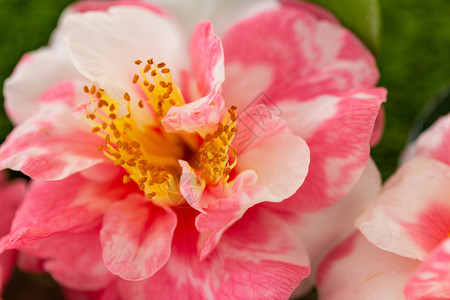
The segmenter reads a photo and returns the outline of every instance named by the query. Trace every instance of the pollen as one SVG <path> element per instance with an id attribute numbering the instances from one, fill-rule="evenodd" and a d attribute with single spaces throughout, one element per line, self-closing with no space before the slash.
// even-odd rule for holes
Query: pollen
<path id="1" fill-rule="evenodd" d="M 170 70 L 164 62 L 155 63 L 152 59 L 135 61 L 138 72 L 130 77 L 130 83 L 139 89 L 141 93 L 136 93 L 136 89 L 125 91 L 117 98 L 112 97 L 107 91 L 95 85 L 83 87 L 84 92 L 90 97 L 92 110 L 86 116 L 91 126 L 92 133 L 100 137 L 104 142 L 97 148 L 117 166 L 121 166 L 127 173 L 123 178 L 123 184 L 135 184 L 137 188 L 143 192 L 149 200 L 159 205 L 179 205 L 185 201 L 181 195 L 179 184 L 182 169 L 179 165 L 179 159 L 187 160 L 199 173 L 202 180 L 209 184 L 218 184 L 221 180 L 227 182 L 230 177 L 230 173 L 236 164 L 236 151 L 230 146 L 236 134 L 236 107 L 231 107 L 227 112 L 223 120 L 217 126 L 217 130 L 201 141 L 200 137 L 196 134 L 166 132 L 162 126 L 161 121 L 172 107 L 186 104 L 178 86 L 174 84 Z M 150 123 L 142 123 L 142 118 L 137 117 L 142 112 L 151 119 Z"/>
<path id="2" fill-rule="evenodd" d="M 212 134 L 206 137 L 204 143 L 198 152 L 197 160 L 198 164 L 196 167 L 201 170 L 201 177 L 209 184 L 215 185 L 222 180 L 227 182 L 231 171 L 237 163 L 235 148 L 232 148 L 231 144 L 236 135 L 237 130 L 236 125 L 236 107 L 232 106 L 227 112 L 222 122 L 218 124 L 217 130 Z"/>

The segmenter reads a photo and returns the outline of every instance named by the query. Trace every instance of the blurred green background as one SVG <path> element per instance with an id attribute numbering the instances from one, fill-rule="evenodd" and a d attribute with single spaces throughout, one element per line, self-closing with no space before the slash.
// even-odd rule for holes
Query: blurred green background
<path id="1" fill-rule="evenodd" d="M 441 89 L 450 83 L 450 6 L 448 0 L 423 1 L 419 0 L 399 0 L 395 1 L 381 0 L 382 27 L 381 42 L 377 59 L 381 74 L 380 86 L 385 86 L 389 90 L 388 101 L 385 105 L 386 113 L 386 126 L 384 136 L 379 145 L 373 150 L 372 155 L 385 179 L 396 170 L 398 157 L 404 147 L 414 120 L 428 101 L 438 94 Z M 17 62 L 24 53 L 46 44 L 51 33 L 63 8 L 73 1 L 67 0 L 42 0 L 38 1 L 20 0 L 0 0 L 0 89 L 2 89 L 4 80 L 9 76 Z M 28 299 L 23 289 L 33 291 L 33 299 L 61 299 L 55 294 L 56 289 L 45 280 L 16 273 L 13 283 L 6 292 L 5 299 Z M 3 141 L 12 127 L 5 114 L 0 108 L 0 141 Z M 33 283 L 40 285 L 44 289 L 31 289 Z"/>

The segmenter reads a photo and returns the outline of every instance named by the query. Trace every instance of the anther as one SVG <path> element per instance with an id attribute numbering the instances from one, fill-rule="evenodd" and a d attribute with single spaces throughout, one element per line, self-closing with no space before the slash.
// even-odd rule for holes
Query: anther
<path id="1" fill-rule="evenodd" d="M 158 66 L 156 67 L 161 68 L 165 67 L 165 63 L 163 62 L 160 63 L 156 65 Z"/>
<path id="2" fill-rule="evenodd" d="M 137 65 L 139 65 L 143 62 L 140 60 L 136 60 L 135 63 Z"/>
<path id="3" fill-rule="evenodd" d="M 133 84 L 137 83 L 137 82 L 139 79 L 139 75 L 135 74 L 132 81 Z"/>
<path id="4" fill-rule="evenodd" d="M 144 69 L 143 72 L 146 73 L 151 69 L 151 66 L 148 64 L 147 64 Z"/>
<path id="5" fill-rule="evenodd" d="M 123 178 L 123 183 L 126 184 L 130 182 L 130 177 L 126 175 L 124 175 Z"/>
<path id="6" fill-rule="evenodd" d="M 96 90 L 96 89 L 95 85 L 92 85 L 90 89 L 90 94 L 95 94 Z"/>
<path id="7" fill-rule="evenodd" d="M 139 100 L 138 105 L 140 108 L 144 108 L 144 105 L 142 100 Z"/>
<path id="8" fill-rule="evenodd" d="M 165 74 L 170 72 L 170 69 L 166 68 L 165 68 L 161 70 L 162 71 L 160 72 Z"/>
<path id="9" fill-rule="evenodd" d="M 83 90 L 84 90 L 85 93 L 89 93 L 90 91 L 89 87 L 88 86 L 84 86 Z"/>
<path id="10" fill-rule="evenodd" d="M 95 133 L 101 130 L 99 127 L 95 127 L 92 129 L 92 133 Z"/>
<path id="11" fill-rule="evenodd" d="M 130 96 L 126 91 L 123 96 L 126 101 L 130 101 L 131 100 Z"/>

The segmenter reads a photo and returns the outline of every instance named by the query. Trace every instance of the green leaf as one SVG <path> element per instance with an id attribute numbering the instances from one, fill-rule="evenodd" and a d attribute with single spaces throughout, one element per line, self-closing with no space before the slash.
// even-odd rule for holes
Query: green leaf
<path id="1" fill-rule="evenodd" d="M 308 0 L 309 2 L 313 2 L 325 8 L 337 17 L 344 26 L 348 28 L 359 37 L 374 54 L 377 54 L 379 46 L 381 22 L 379 0 Z"/>

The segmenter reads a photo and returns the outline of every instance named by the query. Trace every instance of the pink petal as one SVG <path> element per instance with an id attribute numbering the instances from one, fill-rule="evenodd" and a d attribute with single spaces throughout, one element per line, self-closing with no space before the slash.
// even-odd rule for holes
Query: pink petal
<path id="1" fill-rule="evenodd" d="M 30 273 L 40 274 L 45 273 L 45 271 L 43 265 L 45 261 L 44 260 L 31 255 L 29 255 L 23 252 L 19 252 L 19 255 L 17 261 L 17 265 L 20 270 Z"/>
<path id="2" fill-rule="evenodd" d="M 374 201 L 357 221 L 357 225 L 367 239 L 382 249 L 404 256 L 417 259 L 422 259 L 443 240 L 447 237 L 450 226 L 450 167 L 436 161 L 418 158 L 414 158 L 403 165 L 389 180 Z"/>
<path id="3" fill-rule="evenodd" d="M 338 19 L 332 14 L 327 10 L 326 10 L 320 6 L 314 4 L 309 2 L 292 1 L 286 0 L 282 0 L 282 4 L 285 6 L 289 7 L 289 6 L 306 11 L 313 15 L 318 19 L 321 20 L 325 20 L 331 23 L 335 23 L 339 24 L 340 23 Z"/>
<path id="4" fill-rule="evenodd" d="M 257 177 L 254 171 L 246 171 L 239 174 L 234 180 L 230 187 L 226 186 L 220 186 L 206 190 L 203 194 L 201 201 L 204 203 L 205 207 L 201 207 L 203 212 L 197 216 L 195 224 L 197 229 L 201 233 L 199 245 L 200 251 L 200 259 L 203 259 L 212 252 L 217 245 L 223 233 L 232 225 L 241 218 L 250 207 L 264 201 L 274 201 L 274 196 L 263 187 L 255 185 Z"/>
<path id="5" fill-rule="evenodd" d="M 163 267 L 169 258 L 173 232 L 174 232 L 177 222 L 176 216 L 170 208 L 156 206 L 147 201 L 140 194 L 133 194 L 123 201 L 114 204 L 106 211 L 103 221 L 103 225 L 100 235 L 103 251 L 103 259 L 108 269 L 113 273 L 127 280 L 141 280 L 150 277 Z"/>
<path id="6" fill-rule="evenodd" d="M 119 287 L 122 296 L 138 300 L 155 298 L 176 299 L 286 299 L 297 285 L 309 272 L 307 257 L 302 244 L 295 236 L 288 225 L 275 215 L 265 209 L 252 209 L 246 213 L 244 218 L 231 227 L 224 235 L 216 250 L 206 259 L 199 263 L 195 245 L 198 235 L 194 227 L 193 221 L 195 214 L 186 210 L 179 211 L 179 223 L 174 235 L 174 243 L 171 257 L 166 266 L 153 276 L 144 281 L 133 282 L 121 281 Z"/>
<path id="7" fill-rule="evenodd" d="M 26 246 L 20 248 L 21 251 L 39 258 L 44 259 L 43 268 L 59 283 L 69 288 L 89 291 L 93 291 L 105 288 L 111 283 L 114 277 L 105 266 L 102 259 L 102 249 L 100 244 L 99 233 L 98 229 L 92 231 L 77 233 L 66 232 L 62 233 L 57 233 Z"/>
<path id="8" fill-rule="evenodd" d="M 300 214 L 293 212 L 289 215 L 287 211 L 282 215 L 284 219 L 292 220 L 292 226 L 307 248 L 311 264 L 311 276 L 303 280 L 293 296 L 301 296 L 311 289 L 314 284 L 317 268 L 327 254 L 340 243 L 351 235 L 355 230 L 354 223 L 357 217 L 361 213 L 372 198 L 381 189 L 381 176 L 376 166 L 372 160 L 369 160 L 361 177 L 346 197 L 330 206 L 317 212 Z"/>
<path id="9" fill-rule="evenodd" d="M 403 292 L 403 287 L 409 276 L 416 267 L 418 263 L 414 260 L 405 258 L 382 250 L 369 243 L 361 234 L 356 233 L 332 251 L 323 262 L 318 271 L 318 278 L 317 287 L 320 299 L 327 300 L 345 300 L 352 299 L 356 300 L 379 299 L 404 299 Z"/>
<path id="10" fill-rule="evenodd" d="M 228 105 L 233 104 L 243 108 L 261 92 L 264 91 L 277 102 L 287 98 L 291 99 L 294 94 L 297 101 L 305 101 L 321 94 L 342 91 L 357 87 L 371 87 L 378 81 L 378 73 L 374 58 L 359 40 L 349 31 L 334 22 L 319 18 L 310 12 L 295 5 L 285 5 L 280 8 L 262 13 L 235 25 L 223 38 L 226 66 L 226 81 L 224 85 L 224 95 Z M 254 88 L 257 81 L 265 83 Z M 250 72 L 257 67 L 258 72 Z M 251 73 L 258 76 L 247 76 Z"/>
<path id="11" fill-rule="evenodd" d="M 17 209 L 22 201 L 24 197 L 26 188 L 26 184 L 25 180 L 17 179 L 11 182 L 6 181 L 6 175 L 4 172 L 0 172 L 0 237 L 7 234 L 10 230 L 11 224 Z"/>
<path id="12" fill-rule="evenodd" d="M 198 23 L 193 33 L 191 43 L 191 67 L 196 85 L 191 93 L 191 99 L 196 100 L 180 107 L 172 107 L 162 122 L 166 130 L 170 131 L 183 130 L 189 132 L 193 132 L 199 129 L 206 130 L 209 128 L 214 128 L 221 120 L 223 113 L 224 101 L 221 95 L 220 87 L 224 79 L 223 51 L 220 39 L 214 34 L 214 30 L 209 22 Z M 202 98 L 197 100 L 197 96 Z"/>
<path id="13" fill-rule="evenodd" d="M 105 156 L 97 150 L 98 145 L 104 143 L 101 139 L 90 133 L 89 127 L 73 117 L 71 109 L 66 105 L 55 103 L 44 105 L 41 110 L 15 128 L 0 148 L 0 168 L 8 168 L 21 171 L 32 178 L 52 180 L 65 178 L 79 171 L 105 161 Z"/>
<path id="14" fill-rule="evenodd" d="M 450 239 L 447 238 L 429 255 L 425 259 L 421 265 L 416 269 L 406 284 L 405 289 L 405 293 L 406 299 L 448 299 L 450 295 Z"/>
<path id="15" fill-rule="evenodd" d="M 36 241 L 49 236 L 55 233 L 72 230 L 95 223 L 98 223 L 107 207 L 113 202 L 124 197 L 131 190 L 124 188 L 120 177 L 114 181 L 98 184 L 97 182 L 87 180 L 79 174 L 75 174 L 63 180 L 55 181 L 35 181 L 30 185 L 30 190 L 21 206 L 19 208 L 14 219 L 10 233 L 0 240 L 0 251 L 7 249 L 16 248 Z"/>
<path id="16" fill-rule="evenodd" d="M 428 129 L 420 135 L 415 144 L 408 154 L 408 156 L 416 156 L 428 158 L 432 158 L 440 161 L 446 164 L 450 165 L 450 114 L 442 117 L 434 124 Z"/>
<path id="17" fill-rule="evenodd" d="M 314 99 L 307 102 L 283 102 L 278 105 L 283 114 L 283 118 L 288 122 L 292 131 L 296 134 L 304 138 L 309 147 L 311 154 L 311 161 L 305 182 L 294 196 L 282 203 L 286 210 L 313 211 L 327 206 L 341 199 L 349 192 L 355 183 L 359 179 L 370 156 L 370 142 L 375 121 L 380 105 L 385 99 L 386 94 L 385 89 L 358 89 L 340 94 L 318 96 Z"/>
<path id="18" fill-rule="evenodd" d="M 377 117 L 375 121 L 375 126 L 374 124 L 373 132 L 370 141 L 371 148 L 377 145 L 380 141 L 383 135 L 384 130 L 385 126 L 385 111 L 383 106 L 381 106 Z"/>
<path id="19" fill-rule="evenodd" d="M 69 300 L 121 300 L 116 289 L 114 284 L 111 284 L 110 286 L 103 290 L 87 292 L 87 291 L 74 290 L 66 288 L 63 289 L 64 296 Z"/>
<path id="20" fill-rule="evenodd" d="M 17 255 L 17 251 L 12 250 L 8 250 L 0 255 L 0 296 L 2 293 L 4 288 L 8 282 L 11 276 L 14 269 L 14 265 L 16 260 Z"/>
<path id="21" fill-rule="evenodd" d="M 8 233 L 16 210 L 23 198 L 25 191 L 25 181 L 21 180 L 15 180 L 12 182 L 6 182 L 5 173 L 0 173 L 0 237 Z M 9 280 L 13 270 L 17 255 L 17 252 L 11 250 L 0 254 L 0 296 L 4 287 Z"/>

